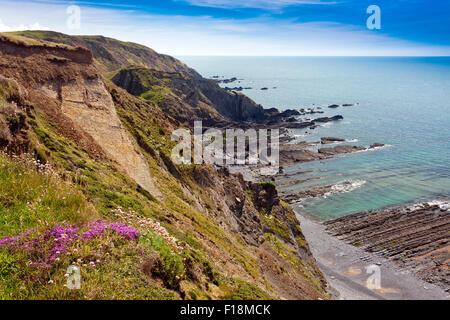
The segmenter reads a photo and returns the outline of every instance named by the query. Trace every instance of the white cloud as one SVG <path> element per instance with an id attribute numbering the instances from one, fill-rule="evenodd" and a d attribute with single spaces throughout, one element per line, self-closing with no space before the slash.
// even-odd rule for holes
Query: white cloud
<path id="1" fill-rule="evenodd" d="M 366 30 L 364 26 L 349 26 L 337 23 L 325 22 L 301 23 L 294 20 L 282 20 L 266 17 L 241 20 L 233 19 L 219 19 L 207 16 L 198 17 L 148 14 L 133 11 L 81 6 L 81 28 L 76 30 L 68 30 L 66 22 L 68 16 L 66 10 L 68 5 L 30 2 L 21 3 L 20 10 L 16 1 L 3 0 L 0 16 L 7 26 L 11 26 L 25 24 L 28 28 L 37 21 L 45 21 L 46 26 L 52 30 L 70 34 L 102 35 L 125 41 L 129 41 L 143 44 L 160 52 L 178 56 L 187 55 L 229 55 L 265 56 L 326 55 L 423 55 L 450 55 L 450 47 L 419 44 L 385 36 L 378 32 Z"/>
<path id="2" fill-rule="evenodd" d="M 47 27 L 43 26 L 38 22 L 28 25 L 22 24 L 14 26 L 4 24 L 0 18 L 0 32 L 22 31 L 27 30 L 51 30 Z"/>

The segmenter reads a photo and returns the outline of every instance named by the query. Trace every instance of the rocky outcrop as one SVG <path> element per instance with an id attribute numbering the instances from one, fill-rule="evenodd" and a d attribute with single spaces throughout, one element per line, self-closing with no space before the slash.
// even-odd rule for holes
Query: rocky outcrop
<path id="1" fill-rule="evenodd" d="M 130 67 L 120 70 L 112 77 L 112 81 L 132 94 L 151 99 L 155 97 L 155 90 L 157 90 L 156 94 L 161 99 L 154 101 L 157 103 L 181 122 L 189 122 L 189 126 L 192 126 L 194 120 L 202 120 L 206 123 L 211 125 L 226 121 L 230 122 L 235 121 L 260 120 L 264 118 L 264 113 L 263 108 L 246 96 L 236 92 L 230 92 L 220 87 L 215 81 L 211 80 L 205 79 L 198 75 L 185 75 L 178 73 L 171 73 L 163 72 L 142 67 Z M 152 91 L 151 95 L 145 94 Z"/>
<path id="2" fill-rule="evenodd" d="M 24 97 L 26 96 L 25 90 L 14 80 L 0 75 L 0 95 L 3 99 L 0 98 L 0 149 L 4 150 L 11 153 L 22 153 L 27 151 L 29 140 L 27 134 L 28 126 L 26 122 L 26 112 L 29 111 L 30 106 Z"/>
<path id="3" fill-rule="evenodd" d="M 333 156 L 335 155 L 349 153 L 366 150 L 366 148 L 361 146 L 343 145 L 339 146 L 326 148 L 320 148 L 318 149 L 318 153 L 329 156 Z"/>
<path id="4" fill-rule="evenodd" d="M 322 137 L 321 140 L 321 144 L 330 144 L 338 142 L 344 142 L 345 140 L 346 139 L 331 137 Z"/>
<path id="5" fill-rule="evenodd" d="M 375 148 L 379 148 L 385 146 L 385 144 L 379 143 L 374 143 L 368 147 L 371 149 Z"/>
<path id="6" fill-rule="evenodd" d="M 412 269 L 420 275 L 426 281 L 440 285 L 450 293 L 449 273 L 450 251 L 450 212 L 448 202 L 440 204 L 426 203 L 404 208 L 395 208 L 376 211 L 371 211 L 350 215 L 334 220 L 325 222 L 328 232 L 351 244 L 362 247 L 369 252 L 373 252 L 393 260 L 401 265 Z"/>
<path id="7" fill-rule="evenodd" d="M 322 123 L 334 121 L 341 120 L 343 119 L 343 116 L 341 115 L 335 115 L 337 116 L 327 117 L 322 117 L 314 119 L 313 122 L 320 122 Z"/>

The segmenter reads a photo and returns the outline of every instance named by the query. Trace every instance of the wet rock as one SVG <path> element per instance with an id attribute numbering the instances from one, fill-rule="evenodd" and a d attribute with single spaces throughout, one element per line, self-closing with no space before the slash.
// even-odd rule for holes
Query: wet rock
<path id="1" fill-rule="evenodd" d="M 230 83 L 234 82 L 238 80 L 236 77 L 232 77 L 232 78 L 220 80 L 214 80 L 218 83 Z"/>
<path id="2" fill-rule="evenodd" d="M 320 122 L 322 123 L 334 121 L 341 120 L 343 119 L 343 116 L 341 115 L 335 115 L 337 116 L 329 117 L 323 117 L 312 120 L 315 122 Z"/>
<path id="3" fill-rule="evenodd" d="M 321 140 L 321 144 L 329 144 L 337 142 L 344 142 L 345 140 L 346 139 L 331 137 L 322 137 Z"/>
<path id="4" fill-rule="evenodd" d="M 371 149 L 385 146 L 385 144 L 379 143 L 373 143 L 369 148 Z"/>
<path id="5" fill-rule="evenodd" d="M 341 154 L 350 153 L 358 151 L 366 150 L 366 148 L 361 146 L 342 145 L 344 146 L 339 146 L 327 148 L 320 148 L 318 149 L 318 153 L 328 155 L 336 155 Z"/>
<path id="6" fill-rule="evenodd" d="M 296 110 L 292 109 L 288 109 L 286 110 L 281 113 L 280 114 L 281 117 L 287 117 L 296 116 L 300 115 L 300 112 Z"/>

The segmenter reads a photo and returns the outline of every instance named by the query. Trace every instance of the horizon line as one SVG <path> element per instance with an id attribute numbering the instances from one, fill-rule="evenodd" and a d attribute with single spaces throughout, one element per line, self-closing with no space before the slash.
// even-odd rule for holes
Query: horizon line
<path id="1" fill-rule="evenodd" d="M 172 55 L 176 57 L 350 57 L 354 58 L 361 57 L 392 57 L 396 58 L 396 57 L 400 58 L 404 57 L 407 58 L 411 57 L 418 58 L 449 58 L 450 55 L 217 55 L 213 54 L 209 55 L 204 55 L 182 54 L 169 54 L 159 52 L 162 54 L 168 55 Z"/>

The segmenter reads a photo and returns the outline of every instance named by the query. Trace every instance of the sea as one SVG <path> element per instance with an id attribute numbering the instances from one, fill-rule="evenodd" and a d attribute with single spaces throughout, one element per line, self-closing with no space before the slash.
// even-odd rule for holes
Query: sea
<path id="1" fill-rule="evenodd" d="M 252 88 L 241 91 L 265 108 L 292 109 L 321 108 L 324 114 L 307 115 L 302 118 L 342 115 L 344 120 L 327 123 L 315 129 L 296 129 L 291 132 L 298 141 L 320 141 L 320 137 L 335 137 L 347 139 L 344 144 L 368 146 L 375 142 L 386 144 L 381 148 L 339 156 L 332 159 L 299 164 L 284 169 L 291 179 L 308 181 L 287 188 L 291 193 L 317 186 L 333 186 L 330 192 L 325 195 L 300 201 L 294 204 L 297 209 L 318 219 L 327 220 L 363 211 L 395 206 L 403 206 L 427 201 L 448 207 L 450 196 L 450 57 L 203 57 L 177 57 L 206 78 L 218 77 L 222 79 L 235 77 L 240 80 L 220 86 Z M 333 104 L 354 104 L 349 107 L 327 108 Z"/>

